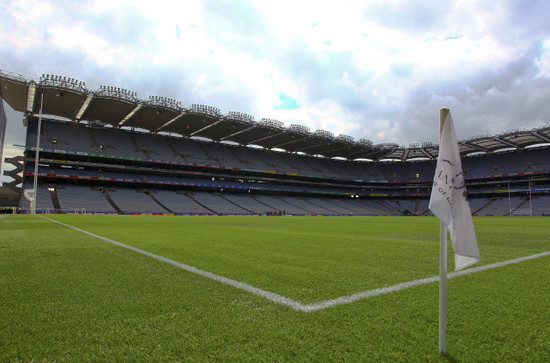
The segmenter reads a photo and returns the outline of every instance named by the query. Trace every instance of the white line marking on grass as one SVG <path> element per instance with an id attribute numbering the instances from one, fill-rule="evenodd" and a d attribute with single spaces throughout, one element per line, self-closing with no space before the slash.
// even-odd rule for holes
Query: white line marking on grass
<path id="1" fill-rule="evenodd" d="M 350 303 L 364 298 L 371 297 L 394 292 L 439 281 L 439 275 L 426 278 L 397 284 L 392 286 L 365 291 L 350 295 L 340 297 L 333 299 L 305 305 L 305 311 L 313 311 L 344 304 Z M 512 264 L 515 264 L 529 260 L 550 255 L 550 251 L 532 255 L 495 263 L 490 264 L 455 272 L 448 273 L 448 278 L 452 278 L 470 274 L 490 269 L 501 267 Z"/>
<path id="2" fill-rule="evenodd" d="M 185 270 L 234 287 L 264 298 L 276 303 L 290 307 L 296 310 L 304 311 L 304 305 L 287 297 L 264 290 L 245 283 L 206 271 L 197 268 L 183 263 L 178 262 L 168 258 L 131 246 L 119 242 L 81 229 L 52 219 L 42 216 L 43 218 L 88 235 L 105 241 L 110 243 L 133 251 L 172 265 Z"/>
<path id="3" fill-rule="evenodd" d="M 366 298 L 394 292 L 439 281 L 439 275 L 397 284 L 392 286 L 368 290 L 357 293 L 336 298 L 309 304 L 304 304 L 281 295 L 264 290 L 245 283 L 193 267 L 147 251 L 131 246 L 113 240 L 81 229 L 46 217 L 42 216 L 40 217 L 88 235 L 147 256 L 199 275 L 248 292 L 267 299 L 278 304 L 280 304 L 302 312 L 311 312 L 357 301 Z M 447 278 L 453 278 L 503 266 L 520 263 L 526 261 L 550 255 L 550 251 L 490 264 L 464 270 L 449 273 Z"/>

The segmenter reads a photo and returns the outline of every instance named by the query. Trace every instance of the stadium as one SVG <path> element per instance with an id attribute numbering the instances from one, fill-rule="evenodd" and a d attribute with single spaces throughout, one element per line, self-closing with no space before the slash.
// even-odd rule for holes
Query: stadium
<path id="1" fill-rule="evenodd" d="M 427 210 L 440 146 L 430 143 L 380 144 L 297 125 L 285 126 L 282 122 L 234 111 L 224 114 L 214 106 L 183 103 L 167 97 L 139 98 L 135 92 L 106 85 L 90 91 L 83 81 L 47 73 L 37 80 L 0 70 L 0 97 L 14 110 L 23 113 L 26 139 L 21 156 L 4 159 L 15 168 L 5 173 L 14 179 L 3 187 L 2 201 L 14 215 L 0 215 L 0 315 L 0 361 L 318 361 L 547 361 L 550 356 L 548 271 L 550 196 L 550 125 L 528 130 L 515 130 L 458 141 L 465 180 L 481 253 L 480 266 L 449 273 L 448 354 L 437 352 L 438 222 Z M 2 109 L 2 138 L 7 120 Z M 449 272 L 456 267 L 449 252 Z"/>
<path id="2" fill-rule="evenodd" d="M 7 187 L 24 197 L 17 185 L 22 182 L 22 190 L 32 190 L 35 171 L 37 175 L 36 210 L 40 213 L 83 213 L 213 215 L 425 215 L 439 146 L 430 143 L 412 144 L 406 147 L 388 143 L 375 145 L 368 139 L 355 140 L 349 135 L 335 135 L 325 130 L 312 131 L 301 125 L 284 126 L 281 121 L 264 118 L 256 122 L 253 116 L 234 110 L 223 116 L 217 107 L 194 104 L 187 108 L 182 107 L 181 102 L 165 97 L 151 97 L 141 101 L 133 91 L 107 86 L 92 91 L 87 89 L 84 82 L 56 75 L 43 75 L 38 81 L 3 72 L 0 79 L 3 99 L 15 110 L 24 113 L 27 133 L 23 157 L 6 160 L 17 168 L 8 173 L 16 178 Z M 550 215 L 550 126 L 535 129 L 510 131 L 497 135 L 476 137 L 459 142 L 472 212 L 476 215 Z M 29 199 L 22 197 L 19 202 L 20 211 L 30 211 Z M 39 151 L 38 169 L 35 169 L 37 147 Z"/>

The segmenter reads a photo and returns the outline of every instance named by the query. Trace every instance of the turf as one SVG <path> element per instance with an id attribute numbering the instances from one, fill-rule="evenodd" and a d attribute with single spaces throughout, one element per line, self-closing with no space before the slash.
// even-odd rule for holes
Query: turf
<path id="1" fill-rule="evenodd" d="M 430 284 L 310 313 L 303 313 L 177 268 L 35 216 L 8 216 L 0 220 L 0 361 L 24 360 L 223 361 L 504 361 L 548 361 L 550 357 L 550 308 L 550 256 L 449 280 L 448 331 L 448 357 L 437 354 L 438 285 Z M 233 217 L 81 216 L 63 215 L 52 218 L 97 234 L 224 276 L 307 303 L 435 275 L 438 270 L 438 224 L 435 218 L 357 217 Z M 474 218 L 483 265 L 550 250 L 550 224 L 545 218 Z"/>

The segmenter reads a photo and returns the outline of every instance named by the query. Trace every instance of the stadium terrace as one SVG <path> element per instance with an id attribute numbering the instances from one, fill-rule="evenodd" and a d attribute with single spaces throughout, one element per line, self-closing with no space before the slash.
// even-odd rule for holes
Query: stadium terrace
<path id="1" fill-rule="evenodd" d="M 414 144 L 404 147 L 394 144 L 374 144 L 368 139 L 355 140 L 349 135 L 336 135 L 324 130 L 311 131 L 302 125 L 284 126 L 281 121 L 264 118 L 258 121 L 243 112 L 231 111 L 224 115 L 216 107 L 194 104 L 187 108 L 173 98 L 152 96 L 142 101 L 133 91 L 107 86 L 91 92 L 84 82 L 61 76 L 43 75 L 39 81 L 0 71 L 1 96 L 14 110 L 24 113 L 27 132 L 24 156 L 5 160 L 17 167 L 9 174 L 15 180 L 6 187 L 19 195 L 33 187 L 36 153 L 39 149 L 37 211 L 44 213 L 100 213 L 137 214 L 280 215 L 425 215 L 439 146 L 430 143 Z M 550 215 L 550 125 L 532 130 L 519 130 L 459 141 L 472 213 L 488 215 Z M 23 211 L 29 210 L 29 199 L 21 196 L 19 206 Z"/>

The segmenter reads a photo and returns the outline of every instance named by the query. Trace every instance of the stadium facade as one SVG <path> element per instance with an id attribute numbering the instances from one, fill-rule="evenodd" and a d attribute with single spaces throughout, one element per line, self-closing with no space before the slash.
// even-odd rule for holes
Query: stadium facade
<path id="1" fill-rule="evenodd" d="M 0 85 L 3 99 L 15 110 L 24 113 L 27 132 L 24 155 L 17 165 L 22 174 L 22 190 L 32 189 L 35 175 L 35 156 L 39 149 L 37 211 L 45 213 L 115 213 L 280 215 L 426 215 L 438 147 L 430 143 L 414 144 L 404 147 L 394 144 L 374 144 L 369 140 L 355 140 L 351 137 L 320 130 L 313 132 L 301 125 L 284 126 L 282 122 L 266 118 L 256 121 L 250 115 L 233 111 L 224 115 L 215 107 L 194 104 L 185 109 L 178 101 L 164 97 L 151 97 L 141 101 L 135 92 L 102 85 L 98 90 L 90 91 L 83 82 L 60 76 L 44 75 L 37 81 L 0 71 Z M 472 212 L 476 214 L 507 215 L 512 214 L 535 215 L 550 214 L 550 126 L 530 130 L 518 130 L 497 135 L 473 138 L 459 142 Z M 23 212 L 30 208 L 29 201 L 21 196 L 19 204 Z"/>

